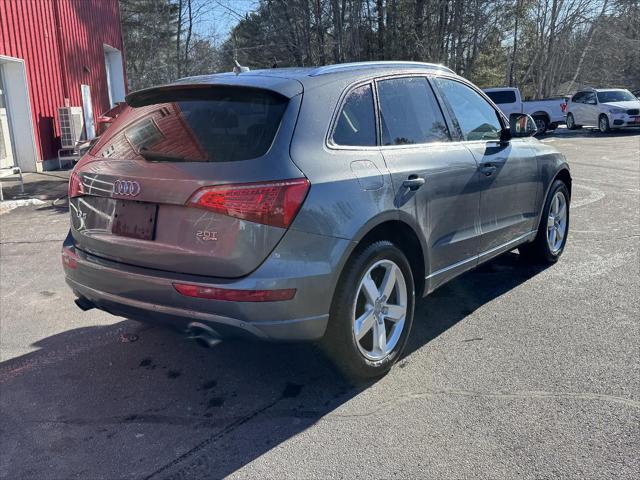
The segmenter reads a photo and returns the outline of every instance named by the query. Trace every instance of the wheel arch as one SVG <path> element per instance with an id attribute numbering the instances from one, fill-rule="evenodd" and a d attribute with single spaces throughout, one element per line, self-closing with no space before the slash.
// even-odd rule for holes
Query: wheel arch
<path id="1" fill-rule="evenodd" d="M 556 180 L 562 180 L 565 184 L 569 193 L 569 200 L 571 199 L 572 191 L 572 179 L 568 165 L 566 163 L 561 166 L 551 178 L 546 187 L 545 192 L 538 216 L 538 226 L 537 231 L 540 227 L 540 223 L 542 220 L 542 214 L 548 198 L 549 193 L 552 187 Z"/>
<path id="2" fill-rule="evenodd" d="M 547 195 L 550 188 L 553 183 L 557 180 L 562 180 L 567 186 L 568 191 L 570 196 L 572 195 L 572 178 L 569 169 L 565 166 L 559 170 L 553 178 L 547 190 Z M 545 198 L 546 201 L 546 195 Z"/>
<path id="3" fill-rule="evenodd" d="M 537 111 L 531 114 L 531 116 L 535 118 L 536 116 L 541 117 L 545 117 L 545 118 L 547 121 L 547 123 L 550 123 L 550 115 L 545 111 Z"/>
<path id="4" fill-rule="evenodd" d="M 398 246 L 406 256 L 412 270 L 417 296 L 422 296 L 424 292 L 427 263 L 427 252 L 426 243 L 423 236 L 418 233 L 420 229 L 410 217 L 409 215 L 403 212 L 393 212 L 393 214 L 383 214 L 373 219 L 364 226 L 353 239 L 352 247 L 346 254 L 341 266 L 341 276 L 344 267 L 353 254 L 378 240 L 388 240 Z"/>

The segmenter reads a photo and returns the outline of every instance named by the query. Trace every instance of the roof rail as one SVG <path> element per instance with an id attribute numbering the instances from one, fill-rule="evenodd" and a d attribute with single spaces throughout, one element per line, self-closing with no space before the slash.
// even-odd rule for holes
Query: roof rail
<path id="1" fill-rule="evenodd" d="M 441 71 L 449 73 L 456 74 L 453 70 L 443 65 L 430 63 L 411 61 L 368 61 L 366 62 L 359 62 L 335 64 L 318 67 L 310 72 L 308 76 L 317 76 L 330 73 L 353 70 L 379 67 L 390 68 L 422 68 Z"/>

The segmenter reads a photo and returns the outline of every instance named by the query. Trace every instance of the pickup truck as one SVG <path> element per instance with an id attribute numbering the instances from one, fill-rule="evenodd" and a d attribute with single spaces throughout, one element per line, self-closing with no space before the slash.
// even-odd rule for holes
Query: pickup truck
<path id="1" fill-rule="evenodd" d="M 531 115 L 535 121 L 538 129 L 537 135 L 543 134 L 548 130 L 553 130 L 559 125 L 565 123 L 567 103 L 565 97 L 556 97 L 545 99 L 527 101 L 523 101 L 519 89 L 511 87 L 503 87 L 501 88 L 491 88 L 483 90 L 507 117 L 512 113 L 523 113 Z"/>

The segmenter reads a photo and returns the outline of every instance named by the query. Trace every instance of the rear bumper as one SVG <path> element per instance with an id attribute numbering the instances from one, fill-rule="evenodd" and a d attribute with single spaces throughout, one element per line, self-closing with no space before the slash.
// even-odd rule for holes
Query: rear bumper
<path id="1" fill-rule="evenodd" d="M 237 279 L 227 279 L 178 274 L 122 264 L 96 257 L 76 248 L 70 234 L 64 242 L 64 249 L 74 257 L 73 265 L 65 264 L 66 281 L 77 296 L 85 298 L 99 308 L 113 314 L 140 321 L 167 325 L 184 330 L 193 321 L 208 324 L 223 336 L 251 336 L 266 340 L 293 341 L 315 340 L 322 337 L 326 329 L 331 301 L 344 254 L 349 247 L 350 241 L 293 231 L 289 231 L 268 259 L 253 274 Z M 296 288 L 296 294 L 292 300 L 268 302 L 230 302 L 189 297 L 179 294 L 172 285 L 176 282 L 197 284 L 213 288 L 240 289 L 267 289 Z"/>

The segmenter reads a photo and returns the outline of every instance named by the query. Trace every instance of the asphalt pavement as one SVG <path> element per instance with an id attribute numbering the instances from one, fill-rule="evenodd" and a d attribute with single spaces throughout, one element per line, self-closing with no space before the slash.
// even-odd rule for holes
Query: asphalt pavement
<path id="1" fill-rule="evenodd" d="M 567 155 L 574 179 L 570 235 L 565 253 L 557 265 L 544 269 L 525 265 L 514 252 L 462 276 L 419 302 L 407 354 L 385 378 L 357 387 L 335 373 L 319 351 L 308 345 L 283 345 L 229 341 L 207 350 L 174 333 L 96 311 L 80 312 L 64 282 L 59 252 L 69 224 L 64 201 L 48 201 L 43 205 L 17 208 L 0 216 L 0 479 L 81 479 L 308 478 L 637 478 L 640 474 L 640 133 L 559 132 L 542 139 Z"/>

